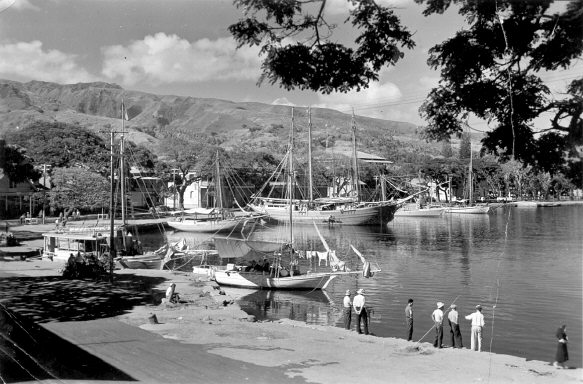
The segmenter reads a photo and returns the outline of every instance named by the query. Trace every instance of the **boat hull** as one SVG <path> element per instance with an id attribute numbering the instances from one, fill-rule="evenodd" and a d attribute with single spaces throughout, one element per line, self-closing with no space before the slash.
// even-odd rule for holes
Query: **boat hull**
<path id="1" fill-rule="evenodd" d="M 238 220 L 204 220 L 198 221 L 194 220 L 184 221 L 171 221 L 167 222 L 168 226 L 178 231 L 189 232 L 207 232 L 212 233 L 226 231 L 230 231 L 238 225 L 240 221 Z"/>
<path id="2" fill-rule="evenodd" d="M 127 269 L 161 269 L 163 261 L 163 257 L 155 254 L 149 255 L 127 256 L 118 257 L 116 261 L 122 268 Z"/>
<path id="3" fill-rule="evenodd" d="M 324 224 L 337 223 L 345 225 L 365 225 L 386 224 L 392 220 L 397 207 L 391 203 L 387 205 L 375 205 L 348 209 L 314 210 L 310 210 L 302 211 L 298 210 L 293 212 L 293 221 L 294 225 L 303 225 Z M 289 207 L 250 205 L 256 212 L 267 215 L 269 218 L 282 223 L 289 223 L 290 220 Z"/>
<path id="4" fill-rule="evenodd" d="M 308 290 L 315 289 L 325 289 L 328 285 L 338 274 L 322 273 L 307 274 L 283 277 L 272 277 L 268 274 L 264 274 L 257 272 L 227 271 L 215 271 L 214 279 L 220 285 L 232 286 L 236 287 L 258 289 Z"/>
<path id="5" fill-rule="evenodd" d="M 394 217 L 441 217 L 444 212 L 446 208 L 422 208 L 420 209 L 412 209 L 408 210 L 398 209 L 395 213 Z"/>
<path id="6" fill-rule="evenodd" d="M 468 207 L 451 207 L 447 208 L 445 212 L 451 214 L 486 214 L 490 213 L 492 207 L 488 206 L 470 206 Z"/>

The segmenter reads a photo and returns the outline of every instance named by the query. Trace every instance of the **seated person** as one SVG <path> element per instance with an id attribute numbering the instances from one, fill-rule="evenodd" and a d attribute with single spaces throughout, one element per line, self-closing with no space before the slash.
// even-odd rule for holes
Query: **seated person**
<path id="1" fill-rule="evenodd" d="M 178 303 L 180 299 L 179 294 L 175 292 L 176 284 L 174 283 L 172 283 L 168 288 L 166 292 L 166 299 L 171 303 Z"/>

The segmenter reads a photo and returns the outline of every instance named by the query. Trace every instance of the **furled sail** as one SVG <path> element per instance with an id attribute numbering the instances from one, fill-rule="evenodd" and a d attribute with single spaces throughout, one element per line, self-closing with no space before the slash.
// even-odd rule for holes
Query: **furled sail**
<path id="1" fill-rule="evenodd" d="M 369 261 L 363 256 L 361 252 L 356 249 L 351 243 L 350 246 L 360 259 L 362 261 L 363 265 L 363 275 L 365 278 L 369 278 L 373 276 L 375 272 L 380 272 L 380 268 L 378 268 L 378 266 L 373 267 Z"/>
<path id="2" fill-rule="evenodd" d="M 260 258 L 272 256 L 274 252 L 279 251 L 287 245 L 280 242 L 257 240 L 251 240 L 226 237 L 215 237 L 214 239 L 215 247 L 218 252 L 220 258 Z"/>

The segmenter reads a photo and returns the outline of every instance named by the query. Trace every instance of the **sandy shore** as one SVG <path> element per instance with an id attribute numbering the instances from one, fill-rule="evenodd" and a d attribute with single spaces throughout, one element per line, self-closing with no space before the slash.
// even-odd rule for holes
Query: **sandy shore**
<path id="1" fill-rule="evenodd" d="M 327 383 L 479 383 L 583 383 L 583 369 L 557 370 L 549 362 L 529 361 L 519 357 L 447 348 L 438 350 L 428 343 L 412 343 L 401 339 L 359 335 L 354 332 L 335 327 L 313 326 L 287 320 L 275 322 L 255 322 L 212 282 L 202 281 L 190 274 L 155 270 L 116 270 L 116 285 L 136 286 L 150 295 L 152 300 L 125 307 L 123 311 L 99 314 L 103 318 L 113 317 L 119 321 L 177 342 L 175 346 L 193 345 L 193 351 L 217 358 L 203 368 L 220 374 L 213 382 L 220 382 L 221 361 L 235 362 L 245 369 L 250 368 L 254 372 L 241 372 L 240 381 L 273 382 L 261 374 L 274 370 L 294 382 Z M 38 260 L 0 261 L 0 274 L 4 288 L 11 279 L 25 276 L 39 279 L 57 276 L 58 263 Z M 159 370 L 168 369 L 162 360 L 144 361 L 144 356 L 127 356 L 126 371 L 145 363 Z M 159 303 L 166 287 L 172 282 L 177 284 L 176 290 L 181 296 L 182 304 Z M 24 304 L 13 297 L 7 297 L 5 288 L 0 298 L 5 305 L 17 307 L 26 312 Z M 202 367 L 182 367 L 194 382 L 198 382 L 197 373 Z M 156 315 L 159 324 L 150 323 L 151 315 Z M 135 283 L 140 280 L 147 281 L 146 285 Z M 98 295 L 108 295 L 106 290 Z"/>

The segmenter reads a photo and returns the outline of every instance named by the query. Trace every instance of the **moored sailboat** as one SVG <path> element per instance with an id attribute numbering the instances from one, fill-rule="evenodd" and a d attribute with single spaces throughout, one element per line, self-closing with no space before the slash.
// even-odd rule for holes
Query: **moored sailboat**
<path id="1" fill-rule="evenodd" d="M 340 276 L 353 273 L 361 273 L 361 271 L 350 271 L 340 259 L 336 256 L 336 252 L 330 249 L 318 229 L 316 223 L 312 221 L 326 251 L 321 253 L 332 270 L 327 272 L 301 271 L 299 260 L 302 256 L 307 257 L 307 251 L 311 255 L 313 251 L 299 250 L 294 242 L 294 227 L 296 214 L 292 208 L 293 201 L 290 191 L 294 189 L 293 178 L 293 124 L 290 142 L 288 180 L 287 184 L 289 196 L 288 203 L 290 209 L 287 210 L 288 218 L 289 235 L 286 240 L 279 243 L 264 241 L 260 241 L 253 243 L 247 238 L 239 242 L 232 242 L 222 239 L 216 242 L 220 257 L 232 257 L 231 252 L 221 254 L 221 246 L 225 249 L 240 252 L 246 252 L 251 251 L 264 252 L 264 264 L 259 267 L 254 264 L 244 267 L 240 267 L 231 263 L 226 270 L 217 270 L 214 274 L 215 281 L 221 285 L 234 286 L 243 288 L 266 289 L 313 290 L 326 289 L 332 280 Z M 370 266 L 362 256 L 355 250 L 363 262 L 364 267 Z M 271 263 L 267 262 L 269 253 L 271 251 Z"/>
<path id="2" fill-rule="evenodd" d="M 177 231 L 214 233 L 231 231 L 245 220 L 258 215 L 251 212 L 240 211 L 236 212 L 226 210 L 223 203 L 223 199 L 222 176 L 220 171 L 219 158 L 219 154 L 217 150 L 215 165 L 216 166 L 214 179 L 215 193 L 216 198 L 214 202 L 216 206 L 212 208 L 202 209 L 199 208 L 191 210 L 192 215 L 186 215 L 167 222 L 167 225 Z M 201 214 L 205 217 L 200 218 Z M 185 210 L 184 213 L 189 213 Z"/>
<path id="3" fill-rule="evenodd" d="M 289 210 L 295 211 L 294 220 L 294 225 L 310 225 L 314 222 L 318 224 L 325 224 L 340 223 L 346 225 L 364 225 L 385 224 L 392 219 L 397 207 L 394 201 L 361 201 L 359 192 L 358 165 L 356 146 L 356 127 L 353 116 L 352 120 L 353 138 L 353 162 L 352 195 L 344 197 L 330 197 L 313 199 L 313 194 L 311 142 L 311 116 L 309 111 L 308 138 L 308 199 L 299 199 L 291 198 L 277 198 L 256 196 L 255 202 L 248 204 L 254 211 L 265 215 L 274 220 L 281 223 L 288 223 L 290 219 Z M 286 164 L 292 165 L 288 159 L 292 157 L 291 148 L 274 174 L 283 171 Z M 294 125 L 293 112 L 292 108 L 292 131 Z M 293 194 L 293 190 L 288 190 L 287 193 Z"/>

